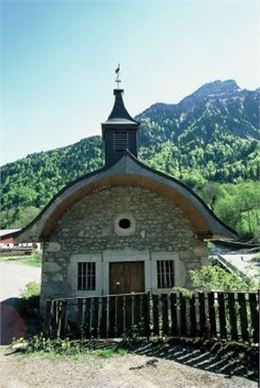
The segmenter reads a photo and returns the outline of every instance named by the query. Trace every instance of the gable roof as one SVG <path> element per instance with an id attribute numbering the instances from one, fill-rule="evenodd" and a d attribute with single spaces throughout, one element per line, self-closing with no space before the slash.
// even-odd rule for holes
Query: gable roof
<path id="1" fill-rule="evenodd" d="M 60 219 L 65 211 L 70 208 L 82 198 L 97 189 L 102 189 L 120 185 L 138 185 L 158 192 L 159 194 L 168 198 L 181 207 L 184 212 L 189 219 L 198 237 L 202 239 L 207 238 L 216 237 L 236 239 L 237 235 L 236 232 L 222 222 L 207 206 L 198 195 L 187 186 L 176 179 L 163 173 L 157 171 L 147 166 L 136 158 L 126 150 L 121 159 L 109 168 L 105 167 L 77 179 L 62 189 L 45 207 L 33 221 L 20 231 L 11 235 L 19 242 L 26 241 L 42 241 L 47 240 L 52 231 L 55 227 L 56 222 Z"/>

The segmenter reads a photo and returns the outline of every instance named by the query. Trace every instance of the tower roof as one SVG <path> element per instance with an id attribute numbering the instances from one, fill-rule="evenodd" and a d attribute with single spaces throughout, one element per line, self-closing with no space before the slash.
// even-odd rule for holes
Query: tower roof
<path id="1" fill-rule="evenodd" d="M 117 125 L 122 126 L 120 125 L 126 126 L 124 125 L 131 126 L 129 125 L 137 127 L 139 124 L 136 120 L 132 118 L 126 109 L 124 103 L 122 95 L 124 90 L 122 89 L 114 89 L 115 100 L 113 108 L 108 118 L 102 125 L 103 128 L 107 126 L 113 125 L 113 126 Z"/>

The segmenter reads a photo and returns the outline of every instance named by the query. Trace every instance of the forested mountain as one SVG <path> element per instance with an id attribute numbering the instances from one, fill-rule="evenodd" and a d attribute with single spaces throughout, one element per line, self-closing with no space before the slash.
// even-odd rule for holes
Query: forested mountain
<path id="1" fill-rule="evenodd" d="M 139 132 L 139 158 L 154 168 L 175 176 L 197 190 L 203 190 L 208 182 L 231 183 L 238 183 L 247 180 L 255 180 L 259 177 L 260 161 L 258 144 L 259 118 L 258 112 L 259 90 L 251 91 L 239 88 L 235 81 L 229 80 L 223 82 L 217 81 L 205 85 L 177 104 L 156 103 L 135 118 L 140 121 L 141 125 Z M 2 191 L 2 207 L 1 228 L 22 226 L 31 218 L 66 184 L 76 178 L 102 166 L 104 162 L 102 142 L 100 136 L 92 136 L 72 145 L 46 152 L 37 153 L 29 155 L 25 158 L 1 167 Z"/>
<path id="2" fill-rule="evenodd" d="M 185 98 L 178 104 L 171 105 L 159 103 L 152 106 L 137 117 L 142 123 L 140 134 L 140 144 L 146 146 L 145 160 L 152 165 L 180 178 L 193 185 L 202 183 L 204 179 L 223 182 L 238 182 L 245 179 L 257 179 L 259 162 L 259 150 L 257 141 L 259 134 L 259 116 L 258 111 L 259 91 L 241 90 L 233 80 L 223 82 L 219 81 L 204 85 L 191 95 Z"/>

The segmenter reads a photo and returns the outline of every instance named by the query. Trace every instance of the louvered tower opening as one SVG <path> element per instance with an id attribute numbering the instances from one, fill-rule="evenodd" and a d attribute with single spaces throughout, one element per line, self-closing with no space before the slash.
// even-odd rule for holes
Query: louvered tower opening
<path id="1" fill-rule="evenodd" d="M 128 132 L 119 131 L 115 131 L 113 135 L 113 149 L 116 151 L 123 151 L 127 149 L 128 149 Z"/>
<path id="2" fill-rule="evenodd" d="M 121 89 L 114 89 L 115 100 L 114 105 L 111 113 L 108 118 L 106 122 L 102 123 L 102 129 L 103 137 L 105 144 L 105 156 L 106 166 L 112 165 L 118 161 L 124 154 L 124 151 L 128 150 L 132 154 L 137 157 L 137 134 L 139 123 L 134 119 L 130 115 L 125 108 L 122 95 L 124 91 Z"/>

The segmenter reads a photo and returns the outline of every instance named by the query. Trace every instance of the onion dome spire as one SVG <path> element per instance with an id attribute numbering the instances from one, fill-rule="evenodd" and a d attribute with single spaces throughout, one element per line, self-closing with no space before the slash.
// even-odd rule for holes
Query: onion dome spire
<path id="1" fill-rule="evenodd" d="M 124 90 L 119 88 L 119 82 L 122 82 L 119 78 L 120 74 L 120 63 L 115 71 L 116 75 L 117 88 L 113 90 L 114 97 L 115 95 L 114 105 L 108 118 L 102 125 L 103 138 L 105 142 L 105 153 L 106 165 L 111 165 L 121 158 L 125 150 L 127 150 L 137 157 L 137 131 L 140 124 L 129 114 L 124 104 L 123 95 Z"/>

